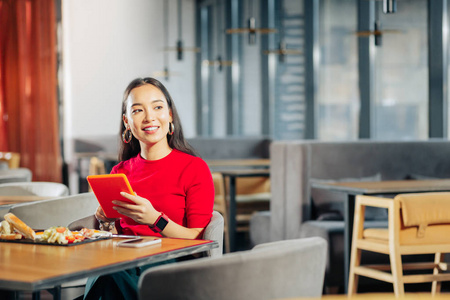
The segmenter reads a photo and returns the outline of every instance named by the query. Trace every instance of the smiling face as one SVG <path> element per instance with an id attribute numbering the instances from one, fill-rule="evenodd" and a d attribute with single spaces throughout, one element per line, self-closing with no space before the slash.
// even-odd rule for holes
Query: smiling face
<path id="1" fill-rule="evenodd" d="M 172 122 L 172 114 L 164 94 L 156 87 L 150 84 L 145 84 L 132 90 L 129 95 L 126 101 L 126 112 L 123 116 L 124 126 L 130 129 L 135 138 L 139 141 L 141 148 L 141 155 L 146 159 L 156 159 L 161 158 L 168 154 L 171 150 L 168 144 L 167 138 L 167 134 L 169 130 L 169 122 Z"/>

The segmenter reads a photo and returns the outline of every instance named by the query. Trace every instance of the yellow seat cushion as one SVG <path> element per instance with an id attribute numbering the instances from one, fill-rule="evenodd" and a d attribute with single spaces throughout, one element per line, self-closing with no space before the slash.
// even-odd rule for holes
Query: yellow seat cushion
<path id="1" fill-rule="evenodd" d="M 400 230 L 399 239 L 400 245 L 419 245 L 442 244 L 450 244 L 450 224 L 443 224 L 439 225 L 431 225 L 427 227 L 425 233 L 423 237 L 418 237 L 418 226 L 409 227 L 405 227 Z M 364 230 L 363 235 L 364 239 L 388 240 L 388 229 L 369 228 Z"/>

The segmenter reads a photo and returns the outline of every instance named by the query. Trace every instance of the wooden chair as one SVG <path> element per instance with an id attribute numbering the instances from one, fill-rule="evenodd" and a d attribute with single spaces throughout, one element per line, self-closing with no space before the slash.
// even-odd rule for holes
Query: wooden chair
<path id="1" fill-rule="evenodd" d="M 94 156 L 95 157 L 91 157 L 89 167 L 89 175 L 97 175 L 106 174 L 106 170 L 104 161 L 103 160 L 99 158 Z"/>
<path id="2" fill-rule="evenodd" d="M 259 211 L 266 211 L 270 210 L 270 200 L 271 196 L 270 189 L 270 177 L 252 177 L 248 178 L 236 178 L 236 223 L 237 225 L 236 230 L 239 232 L 248 232 L 250 220 L 254 212 Z"/>
<path id="3" fill-rule="evenodd" d="M 236 231 L 241 232 L 249 232 L 249 224 L 252 214 L 256 211 L 266 211 L 270 209 L 270 178 L 264 177 L 254 177 L 250 178 L 238 178 L 236 182 Z M 215 190 L 214 210 L 218 211 L 223 215 L 225 223 L 224 225 L 225 249 L 226 253 L 230 252 L 230 248 L 228 218 L 228 213 L 229 207 L 228 200 L 228 185 L 225 184 L 222 174 L 219 172 L 212 172 L 212 174 Z"/>
<path id="4" fill-rule="evenodd" d="M 218 212 L 223 216 L 224 222 L 224 239 L 225 251 L 226 253 L 230 252 L 228 221 L 227 205 L 225 195 L 225 187 L 223 177 L 220 172 L 212 172 L 212 176 L 215 190 L 214 206 L 214 210 Z"/>
<path id="5" fill-rule="evenodd" d="M 3 161 L 8 163 L 9 170 L 10 169 L 12 169 L 19 168 L 20 164 L 20 155 L 19 153 L 11 152 L 0 152 L 0 161 Z"/>
<path id="6" fill-rule="evenodd" d="M 441 272 L 447 269 L 447 265 L 443 260 L 444 253 L 450 253 L 450 193 L 434 193 L 400 194 L 393 199 L 369 196 L 356 196 L 354 227 L 351 254 L 348 294 L 351 295 L 357 292 L 358 276 L 364 276 L 392 283 L 394 288 L 394 292 L 397 297 L 404 295 L 404 283 L 417 283 L 432 282 L 432 294 L 440 293 L 441 281 L 450 281 L 450 274 Z M 378 229 L 372 228 L 364 229 L 364 214 L 366 206 L 388 208 L 388 229 Z M 360 265 L 362 250 L 382 253 L 390 256 L 390 265 Z M 435 262 L 424 262 L 402 263 L 402 255 L 413 255 L 416 254 L 435 254 Z M 414 274 L 404 274 L 404 270 L 409 272 L 413 270 Z M 428 273 L 423 272 L 428 269 Z"/>

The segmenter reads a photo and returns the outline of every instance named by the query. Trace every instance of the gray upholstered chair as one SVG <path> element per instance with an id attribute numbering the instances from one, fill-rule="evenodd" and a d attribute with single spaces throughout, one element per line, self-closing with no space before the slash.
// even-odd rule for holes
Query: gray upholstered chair
<path id="1" fill-rule="evenodd" d="M 12 182 L 10 183 L 6 183 L 0 184 L 0 195 L 15 196 L 32 195 L 44 197 L 60 197 L 69 195 L 69 190 L 67 186 L 61 183 L 49 182 Z"/>
<path id="2" fill-rule="evenodd" d="M 224 219 L 222 215 L 217 211 L 213 211 L 213 214 L 210 222 L 204 231 L 203 239 L 208 240 L 213 240 L 218 242 L 219 246 L 220 247 L 207 251 L 206 255 L 210 257 L 218 257 L 222 256 L 223 252 L 224 230 Z"/>
<path id="3" fill-rule="evenodd" d="M 72 222 L 90 215 L 95 212 L 98 206 L 98 201 L 93 193 L 83 193 L 78 195 L 68 196 L 34 202 L 30 202 L 14 205 L 11 207 L 10 212 L 14 214 L 22 220 L 33 229 L 46 229 L 52 226 L 67 226 Z"/>
<path id="4" fill-rule="evenodd" d="M 326 241 L 318 237 L 304 239 L 287 240 L 259 245 L 252 250 L 227 254 L 217 258 L 205 258 L 150 268 L 141 275 L 139 283 L 139 299 L 218 299 L 270 299 L 304 297 L 320 297 L 322 293 L 325 270 L 327 247 Z"/>
<path id="5" fill-rule="evenodd" d="M 76 220 L 70 223 L 67 227 L 72 231 L 78 231 L 82 229 L 83 228 L 95 229 L 99 229 L 99 223 L 95 217 L 94 215 L 89 215 L 89 216 Z"/>
<path id="6" fill-rule="evenodd" d="M 32 171 L 26 168 L 15 168 L 17 169 L 12 169 L 0 170 L 0 183 L 21 182 L 30 182 L 32 179 Z"/>

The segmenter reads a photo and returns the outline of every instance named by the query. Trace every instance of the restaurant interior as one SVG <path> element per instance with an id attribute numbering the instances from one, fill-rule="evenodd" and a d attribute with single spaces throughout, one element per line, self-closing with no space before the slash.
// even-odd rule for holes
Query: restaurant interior
<path id="1" fill-rule="evenodd" d="M 450 276 L 446 253 L 450 253 L 450 144 L 449 140 L 450 0 L 0 0 L 0 222 L 0 299 L 75 299 L 84 293 L 87 278 L 174 260 L 171 264 L 150 268 L 140 275 L 136 298 L 142 299 L 342 299 L 346 298 L 387 299 L 402 297 L 413 299 L 450 299 Z M 87 176 L 108 174 L 120 160 L 122 114 L 121 109 L 125 88 L 135 78 L 154 77 L 167 88 L 176 106 L 186 140 L 210 168 L 215 190 L 213 216 L 198 240 L 164 238 L 150 246 L 138 248 L 118 247 L 124 236 L 102 235 L 102 224 L 94 217 L 100 198 L 87 181 Z M 46 229 L 56 226 L 66 229 L 82 242 L 58 242 L 41 241 Z M 6 238 L 6 227 L 13 224 L 12 213 L 34 231 L 31 241 L 22 231 L 20 238 Z M 95 230 L 94 237 L 85 236 L 85 228 Z M 18 227 L 13 225 L 12 235 L 20 234 Z"/>

